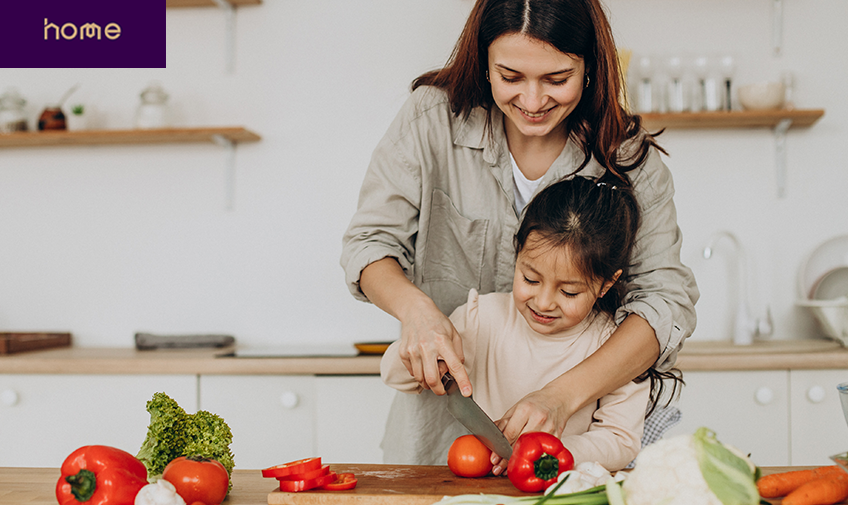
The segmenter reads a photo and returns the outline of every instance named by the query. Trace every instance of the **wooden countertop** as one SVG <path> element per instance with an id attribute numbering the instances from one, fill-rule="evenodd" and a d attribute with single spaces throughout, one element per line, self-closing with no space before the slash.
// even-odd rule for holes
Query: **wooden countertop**
<path id="1" fill-rule="evenodd" d="M 233 349 L 182 349 L 139 351 L 133 348 L 79 348 L 71 347 L 0 356 L 0 373 L 35 374 L 154 374 L 229 375 L 366 375 L 379 374 L 380 356 L 362 355 L 354 357 L 282 358 L 246 358 L 220 357 Z M 747 347 L 733 346 L 725 342 L 689 341 L 679 355 L 677 365 L 682 371 L 774 370 L 815 369 L 848 369 L 848 350 L 835 341 L 820 339 L 774 340 L 761 341 Z"/>
<path id="2" fill-rule="evenodd" d="M 128 374 L 283 375 L 343 374 L 348 375 L 379 374 L 380 356 L 367 355 L 352 357 L 238 358 L 221 356 L 231 353 L 232 349 L 223 348 L 213 349 L 169 349 L 140 351 L 133 348 L 79 348 L 71 347 L 0 356 L 0 373 L 37 374 Z"/>
<path id="3" fill-rule="evenodd" d="M 311 491 L 299 493 L 281 493 L 276 488 L 274 480 L 263 478 L 258 470 L 234 470 L 233 475 L 233 488 L 223 505 L 320 505 L 330 503 L 338 505 L 431 505 L 446 495 L 471 494 L 483 492 L 494 494 L 523 495 L 514 489 L 505 477 L 487 477 L 479 479 L 464 479 L 453 476 L 446 466 L 423 467 L 390 465 L 329 465 L 336 472 L 348 471 L 354 473 L 360 481 L 356 489 L 349 491 Z M 0 468 L 0 505 L 56 505 L 55 486 L 60 474 L 57 468 Z M 764 467 L 764 474 L 803 468 L 799 467 Z M 767 501 L 779 505 L 780 499 Z"/>

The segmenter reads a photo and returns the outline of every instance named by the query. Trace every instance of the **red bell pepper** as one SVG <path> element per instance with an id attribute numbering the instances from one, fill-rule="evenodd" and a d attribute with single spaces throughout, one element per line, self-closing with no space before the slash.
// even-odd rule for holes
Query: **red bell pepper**
<path id="1" fill-rule="evenodd" d="M 61 474 L 56 487 L 56 497 L 60 505 L 78 505 L 83 502 L 87 505 L 133 505 L 136 495 L 141 488 L 148 484 L 146 468 L 141 462 L 128 452 L 109 446 L 92 445 L 81 447 L 73 452 L 66 458 L 61 467 Z"/>
<path id="2" fill-rule="evenodd" d="M 538 492 L 555 483 L 559 474 L 572 469 L 574 465 L 574 459 L 569 450 L 564 447 L 560 439 L 550 434 L 543 432 L 530 432 L 521 435 L 514 445 L 512 455 L 509 460 L 507 470 L 508 477 L 512 484 L 518 489 L 525 492 Z"/>

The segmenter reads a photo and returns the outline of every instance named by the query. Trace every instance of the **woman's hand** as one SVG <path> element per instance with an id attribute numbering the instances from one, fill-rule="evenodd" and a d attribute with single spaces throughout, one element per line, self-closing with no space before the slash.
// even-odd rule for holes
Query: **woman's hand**
<path id="1" fill-rule="evenodd" d="M 401 320 L 402 326 L 401 341 L 399 347 L 399 355 L 405 367 L 421 386 L 439 395 L 446 393 L 440 378 L 446 371 L 450 372 L 464 396 L 471 395 L 471 385 L 463 365 L 464 359 L 461 338 L 449 318 L 442 314 L 428 297 L 415 306 L 409 307 L 404 311 L 408 316 Z"/>
<path id="2" fill-rule="evenodd" d="M 446 371 L 450 371 L 463 395 L 470 396 L 472 391 L 471 384 L 463 364 L 464 360 L 461 338 L 448 317 L 441 313 L 433 301 L 407 278 L 396 259 L 387 257 L 370 264 L 362 272 L 360 278 L 360 288 L 372 303 L 399 320 L 402 326 L 399 354 L 407 370 L 421 385 L 439 395 L 446 394 L 440 378 Z"/>

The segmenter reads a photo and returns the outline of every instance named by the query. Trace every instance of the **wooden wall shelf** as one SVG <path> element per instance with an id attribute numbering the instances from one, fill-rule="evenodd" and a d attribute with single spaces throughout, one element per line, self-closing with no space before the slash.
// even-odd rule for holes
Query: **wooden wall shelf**
<path id="1" fill-rule="evenodd" d="M 661 128 L 676 129 L 719 129 L 742 128 L 776 128 L 785 118 L 791 121 L 791 128 L 800 127 L 809 127 L 825 114 L 823 109 L 792 109 L 790 110 L 695 112 L 673 113 L 650 113 L 640 114 L 647 129 L 653 131 Z"/>
<path id="2" fill-rule="evenodd" d="M 219 5 L 213 0 L 166 0 L 166 8 L 182 8 L 205 7 L 216 7 Z M 261 4 L 261 0 L 224 0 L 228 3 L 235 7 L 240 6 L 253 5 L 257 5 Z"/>
<path id="3" fill-rule="evenodd" d="M 259 135 L 243 127 L 201 127 L 199 128 L 176 128 L 154 129 L 62 131 L 40 131 L 0 134 L 0 148 L 23 147 L 65 146 L 135 144 L 194 143 L 229 141 L 233 143 L 254 142 L 261 140 Z"/>

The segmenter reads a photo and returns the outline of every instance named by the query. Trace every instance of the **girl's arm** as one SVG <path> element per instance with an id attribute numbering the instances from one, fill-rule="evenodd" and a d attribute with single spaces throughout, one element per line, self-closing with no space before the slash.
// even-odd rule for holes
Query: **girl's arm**
<path id="1" fill-rule="evenodd" d="M 400 358 L 406 368 L 422 387 L 427 388 L 440 395 L 444 393 L 438 361 L 444 361 L 463 394 L 468 397 L 471 393 L 471 384 L 463 364 L 464 358 L 461 338 L 448 317 L 441 313 L 433 301 L 407 278 L 395 258 L 387 257 L 370 264 L 361 273 L 360 288 L 372 303 L 399 320 L 402 325 L 401 339 L 397 345 Z"/>
<path id="2" fill-rule="evenodd" d="M 552 381 L 540 390 L 530 393 L 505 413 L 499 424 L 510 443 L 514 443 L 522 432 L 543 431 L 560 437 L 568 420 L 575 412 L 628 383 L 652 366 L 660 355 L 658 341 L 651 326 L 638 315 L 630 315 L 598 350 L 581 363 Z M 506 467 L 507 462 L 492 457 L 497 466 L 495 475 L 500 474 Z"/>

